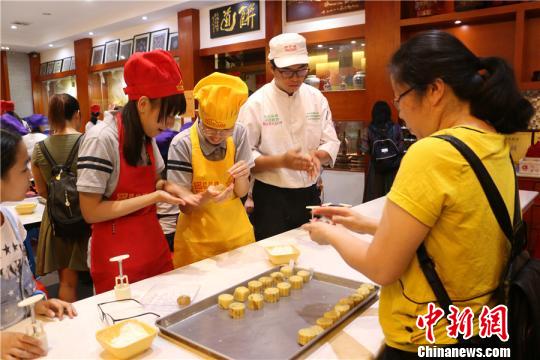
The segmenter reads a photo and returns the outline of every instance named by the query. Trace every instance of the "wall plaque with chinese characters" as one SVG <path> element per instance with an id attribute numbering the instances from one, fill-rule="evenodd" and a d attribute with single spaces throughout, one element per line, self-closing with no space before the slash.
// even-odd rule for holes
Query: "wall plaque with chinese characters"
<path id="1" fill-rule="evenodd" d="M 341 1 L 333 0 L 329 1 L 313 0 L 286 0 L 286 22 L 293 21 L 310 19 L 316 17 L 328 16 L 347 12 L 356 11 L 364 9 L 365 5 L 363 0 L 355 0 Z"/>
<path id="2" fill-rule="evenodd" d="M 259 10 L 259 0 L 255 1 L 246 1 L 210 10 L 210 37 L 215 38 L 258 30 L 260 29 Z"/>

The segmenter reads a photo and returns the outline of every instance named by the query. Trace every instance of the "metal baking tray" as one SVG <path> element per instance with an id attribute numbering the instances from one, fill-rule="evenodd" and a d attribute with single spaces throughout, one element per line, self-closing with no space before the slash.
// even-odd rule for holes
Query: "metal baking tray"
<path id="1" fill-rule="evenodd" d="M 163 334 L 218 358 L 229 359 L 292 359 L 298 357 L 329 332 L 352 315 L 370 306 L 378 297 L 378 286 L 373 290 L 364 300 L 352 308 L 329 328 L 304 346 L 297 344 L 297 333 L 299 329 L 315 325 L 318 318 L 322 317 L 325 312 L 333 309 L 340 299 L 351 295 L 363 283 L 313 271 L 313 278 L 300 290 L 291 290 L 289 297 L 283 297 L 276 303 L 265 303 L 263 309 L 256 311 L 246 308 L 244 319 L 233 319 L 229 317 L 228 311 L 217 307 L 217 297 L 223 293 L 233 294 L 236 286 L 247 286 L 247 282 L 270 274 L 275 271 L 279 271 L 280 266 L 271 269 L 208 298 L 202 300 L 174 313 L 157 320 L 156 325 Z"/>

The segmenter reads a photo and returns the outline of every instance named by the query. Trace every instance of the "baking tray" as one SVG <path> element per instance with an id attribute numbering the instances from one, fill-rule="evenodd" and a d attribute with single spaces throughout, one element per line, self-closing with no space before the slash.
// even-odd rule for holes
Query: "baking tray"
<path id="1" fill-rule="evenodd" d="M 318 318 L 322 317 L 325 312 L 333 309 L 340 299 L 351 295 L 363 283 L 314 271 L 312 279 L 299 290 L 291 290 L 289 297 L 283 297 L 276 303 L 265 303 L 263 309 L 256 311 L 246 308 L 244 319 L 231 319 L 227 311 L 218 307 L 217 302 L 218 296 L 223 293 L 233 294 L 236 287 L 247 286 L 247 282 L 270 274 L 275 271 L 279 271 L 280 265 L 214 295 L 202 300 L 174 313 L 157 320 L 156 325 L 163 334 L 218 358 L 229 359 L 293 359 L 303 353 L 350 316 L 370 306 L 378 297 L 378 286 L 373 290 L 364 300 L 352 308 L 330 327 L 303 347 L 297 343 L 297 333 L 299 329 L 315 325 Z M 295 267 L 295 272 L 301 269 Z"/>

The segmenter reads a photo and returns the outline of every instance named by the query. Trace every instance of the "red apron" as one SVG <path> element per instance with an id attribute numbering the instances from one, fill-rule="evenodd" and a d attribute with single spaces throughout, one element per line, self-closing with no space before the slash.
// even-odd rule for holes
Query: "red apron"
<path id="1" fill-rule="evenodd" d="M 96 292 L 101 293 L 113 289 L 115 284 L 115 278 L 118 274 L 118 264 L 109 262 L 109 258 L 123 254 L 129 254 L 130 258 L 123 262 L 123 272 L 128 276 L 130 284 L 174 269 L 173 268 L 170 252 L 163 232 L 157 217 L 156 206 L 152 205 L 120 218 L 93 224 L 92 228 L 91 249 L 91 272 Z M 119 139 L 120 169 L 118 183 L 114 192 L 110 197 L 111 201 L 121 200 L 150 193 L 155 191 L 156 175 L 154 155 L 151 142 L 146 144 L 146 150 L 151 162 L 150 165 L 133 167 L 125 161 L 123 152 L 124 133 L 120 115 L 117 120 Z"/>

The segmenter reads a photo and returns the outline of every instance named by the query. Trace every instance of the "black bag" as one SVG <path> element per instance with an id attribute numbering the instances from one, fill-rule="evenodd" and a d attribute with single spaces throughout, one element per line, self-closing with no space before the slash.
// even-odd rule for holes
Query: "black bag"
<path id="1" fill-rule="evenodd" d="M 398 168 L 401 160 L 401 152 L 393 139 L 394 127 L 392 124 L 390 128 L 383 132 L 380 130 L 376 130 L 371 132 L 374 137 L 372 144 L 371 154 L 371 158 L 374 163 L 375 169 L 380 172 L 386 172 L 394 170 Z"/>
<path id="2" fill-rule="evenodd" d="M 508 309 L 508 318 L 509 344 L 513 359 L 540 359 L 540 301 L 540 260 L 531 259 L 526 249 L 527 237 L 526 224 L 522 221 L 518 187 L 516 177 L 515 182 L 514 220 L 513 225 L 502 197 L 491 177 L 479 158 L 467 145 L 457 138 L 447 135 L 440 135 L 435 137 L 448 141 L 456 148 L 469 163 L 481 184 L 493 212 L 501 228 L 511 243 L 511 253 L 497 291 L 499 303 L 506 305 Z M 447 313 L 452 302 L 435 270 L 434 265 L 428 255 L 423 242 L 417 250 L 420 265 L 439 303 Z M 464 340 L 460 338 L 460 343 Z"/>
<path id="3" fill-rule="evenodd" d="M 51 177 L 48 183 L 48 189 L 47 206 L 49 218 L 55 236 L 74 239 L 88 237 L 90 234 L 90 227 L 84 220 L 81 213 L 79 202 L 79 195 L 76 185 L 77 178 L 71 169 L 76 156 L 82 136 L 79 136 L 69 154 L 65 164 L 57 164 L 48 150 L 44 141 L 39 142 L 40 149 L 51 167 Z"/>

